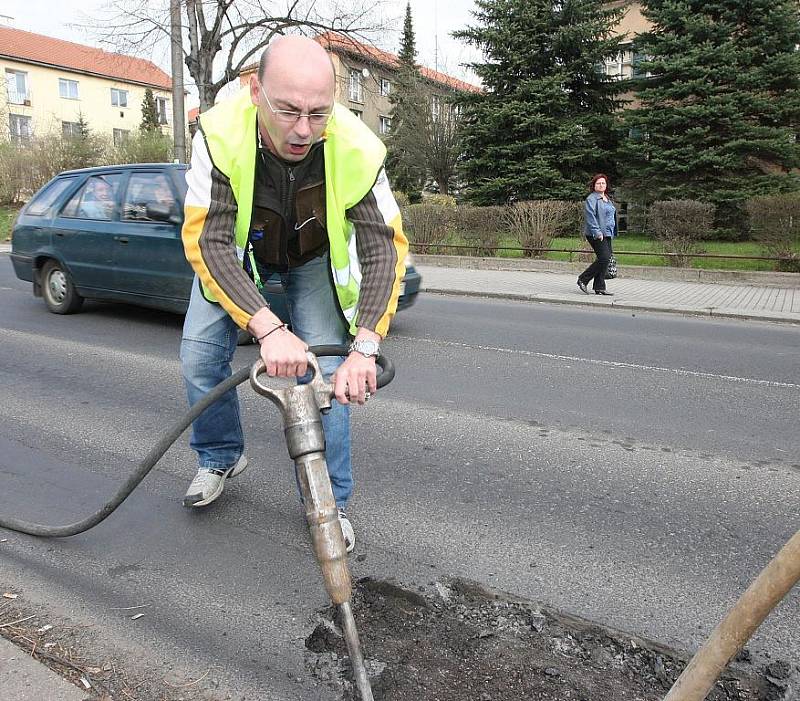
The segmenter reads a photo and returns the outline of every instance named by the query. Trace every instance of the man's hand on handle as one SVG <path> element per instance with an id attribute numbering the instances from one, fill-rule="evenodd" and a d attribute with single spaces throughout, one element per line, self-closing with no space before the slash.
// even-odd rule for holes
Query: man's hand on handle
<path id="1" fill-rule="evenodd" d="M 255 314 L 251 319 L 248 325 L 248 330 L 258 341 L 260 345 L 260 355 L 265 365 L 267 374 L 273 377 L 299 377 L 305 374 L 307 370 L 307 364 L 306 351 L 308 347 L 302 340 L 286 328 L 282 321 L 266 307 Z"/>
<path id="2" fill-rule="evenodd" d="M 306 353 L 308 346 L 301 339 L 287 329 L 276 315 L 265 307 L 255 314 L 250 321 L 247 329 L 256 339 L 260 339 L 260 355 L 265 365 L 267 374 L 274 377 L 302 377 L 307 371 Z M 355 350 L 349 355 L 332 377 L 336 399 L 342 404 L 354 402 L 362 406 L 376 390 L 377 367 L 374 357 L 366 357 Z M 374 340 L 377 344 L 382 340 L 381 336 L 367 329 L 359 329 L 356 340 Z"/>
<path id="3" fill-rule="evenodd" d="M 375 357 L 366 357 L 358 351 L 352 351 L 337 370 L 333 378 L 334 382 L 334 392 L 337 400 L 342 404 L 346 404 L 352 401 L 360 405 L 364 404 L 377 389 L 376 381 L 377 373 Z M 354 341 L 369 340 L 379 344 L 382 339 L 380 335 L 365 328 L 359 328 Z"/>

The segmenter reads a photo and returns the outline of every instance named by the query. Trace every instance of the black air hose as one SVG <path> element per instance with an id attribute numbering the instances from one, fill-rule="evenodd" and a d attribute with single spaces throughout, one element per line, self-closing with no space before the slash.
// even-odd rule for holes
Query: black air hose
<path id="1" fill-rule="evenodd" d="M 87 531 L 101 522 L 117 509 L 120 505 L 133 491 L 192 422 L 207 408 L 227 392 L 249 379 L 251 368 L 246 366 L 212 389 L 172 426 L 148 453 L 135 470 L 109 501 L 98 510 L 83 520 L 64 526 L 48 526 L 13 518 L 0 516 L 0 527 L 25 534 L 42 537 L 68 537 Z M 347 355 L 347 346 L 324 345 L 311 347 L 307 350 L 318 357 Z M 382 356 L 377 359 L 381 371 L 378 375 L 378 386 L 382 387 L 394 377 L 394 367 L 386 357 Z"/>

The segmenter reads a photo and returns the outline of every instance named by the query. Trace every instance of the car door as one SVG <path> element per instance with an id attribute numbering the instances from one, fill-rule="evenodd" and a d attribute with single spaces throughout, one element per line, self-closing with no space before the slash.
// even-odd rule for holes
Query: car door
<path id="1" fill-rule="evenodd" d="M 68 269 L 75 285 L 84 295 L 115 290 L 115 275 L 113 266 L 114 238 L 120 234 L 117 199 L 123 174 L 115 171 L 89 174 L 76 191 L 55 216 L 52 223 L 52 248 Z"/>
<path id="2" fill-rule="evenodd" d="M 186 260 L 180 236 L 182 217 L 180 199 L 168 170 L 137 170 L 130 173 L 122 199 L 121 221 L 124 226 L 124 237 L 114 249 L 114 263 L 120 288 L 126 293 L 156 301 L 188 299 L 193 272 Z"/>

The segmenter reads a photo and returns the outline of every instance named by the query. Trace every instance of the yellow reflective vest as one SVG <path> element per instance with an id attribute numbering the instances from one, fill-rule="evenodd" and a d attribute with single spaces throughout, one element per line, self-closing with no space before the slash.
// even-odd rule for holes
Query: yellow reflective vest
<path id="1" fill-rule="evenodd" d="M 354 334 L 356 330 L 355 318 L 361 277 L 352 226 L 346 218 L 346 212 L 361 201 L 369 193 L 382 169 L 387 149 L 377 136 L 357 117 L 344 106 L 336 104 L 324 135 L 325 186 L 326 192 L 326 226 L 329 243 L 331 271 L 340 307 Z M 220 103 L 200 116 L 200 127 L 213 165 L 229 179 L 238 207 L 235 225 L 235 240 L 240 256 L 247 246 L 252 214 L 257 150 L 256 145 L 256 131 L 257 108 L 251 101 L 249 88 L 244 88 L 233 98 Z M 204 285 L 204 295 L 213 301 L 213 294 Z"/>

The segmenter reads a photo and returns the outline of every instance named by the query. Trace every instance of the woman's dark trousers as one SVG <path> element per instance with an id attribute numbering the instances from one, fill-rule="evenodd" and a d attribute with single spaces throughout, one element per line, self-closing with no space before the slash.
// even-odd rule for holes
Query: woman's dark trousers
<path id="1" fill-rule="evenodd" d="M 595 261 L 579 276 L 579 280 L 588 285 L 589 281 L 593 279 L 593 290 L 598 291 L 602 291 L 606 289 L 605 276 L 612 253 L 612 245 L 610 237 L 604 236 L 602 240 L 593 238 L 587 238 L 596 255 Z"/>

